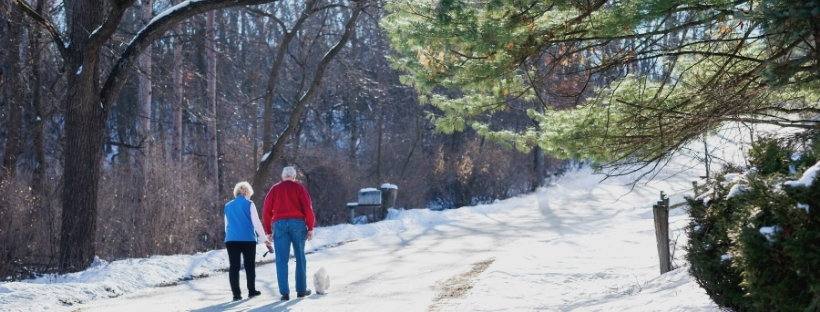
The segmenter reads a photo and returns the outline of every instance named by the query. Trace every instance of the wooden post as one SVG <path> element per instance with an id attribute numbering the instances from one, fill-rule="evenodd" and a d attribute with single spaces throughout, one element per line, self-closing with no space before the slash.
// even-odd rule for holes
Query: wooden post
<path id="1" fill-rule="evenodd" d="M 656 235 L 656 239 L 660 265 L 660 272 L 663 274 L 671 270 L 671 258 L 670 258 L 668 218 L 669 212 L 669 199 L 662 191 L 660 192 L 661 200 L 655 205 L 653 205 L 653 212 Z"/>

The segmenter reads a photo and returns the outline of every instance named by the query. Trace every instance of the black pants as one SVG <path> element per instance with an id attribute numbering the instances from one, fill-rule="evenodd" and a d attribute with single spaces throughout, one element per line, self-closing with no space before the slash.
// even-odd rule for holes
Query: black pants
<path id="1" fill-rule="evenodd" d="M 240 255 L 242 256 L 246 275 L 248 292 L 255 292 L 255 260 L 256 242 L 251 242 L 231 241 L 225 243 L 229 257 L 229 278 L 230 286 L 234 296 L 237 297 L 241 296 L 241 291 L 239 285 Z"/>

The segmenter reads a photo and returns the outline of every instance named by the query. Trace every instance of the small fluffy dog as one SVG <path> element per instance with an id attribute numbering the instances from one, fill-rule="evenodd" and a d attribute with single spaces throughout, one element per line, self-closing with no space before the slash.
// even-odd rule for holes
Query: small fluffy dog
<path id="1" fill-rule="evenodd" d="M 314 275 L 313 280 L 316 293 L 322 295 L 326 294 L 326 290 L 330 287 L 330 281 L 329 276 L 326 271 L 324 267 L 321 267 Z"/>

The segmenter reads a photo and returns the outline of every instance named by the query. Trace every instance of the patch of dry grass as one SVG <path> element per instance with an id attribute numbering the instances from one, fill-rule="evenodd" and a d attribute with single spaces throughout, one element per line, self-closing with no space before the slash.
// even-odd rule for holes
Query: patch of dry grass
<path id="1" fill-rule="evenodd" d="M 445 308 L 451 306 L 450 301 L 463 297 L 473 286 L 475 277 L 477 276 L 487 269 L 495 260 L 494 258 L 490 258 L 473 264 L 471 270 L 461 274 L 452 277 L 441 283 L 440 283 L 438 292 L 432 304 L 428 310 L 432 312 L 446 310 Z"/>

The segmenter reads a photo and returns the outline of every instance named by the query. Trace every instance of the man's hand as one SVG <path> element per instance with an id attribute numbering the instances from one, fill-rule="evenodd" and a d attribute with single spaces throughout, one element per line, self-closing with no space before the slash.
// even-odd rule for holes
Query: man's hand
<path id="1" fill-rule="evenodd" d="M 312 240 L 313 236 L 313 231 L 311 230 L 312 231 L 308 231 L 307 234 L 307 239 L 308 241 Z"/>

